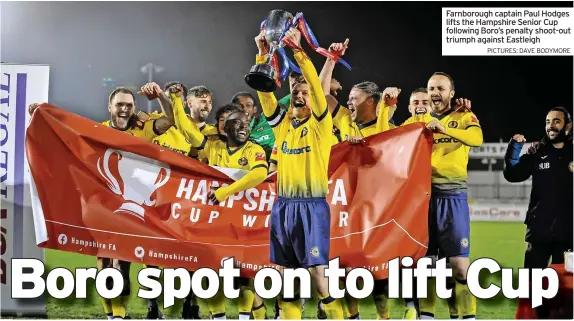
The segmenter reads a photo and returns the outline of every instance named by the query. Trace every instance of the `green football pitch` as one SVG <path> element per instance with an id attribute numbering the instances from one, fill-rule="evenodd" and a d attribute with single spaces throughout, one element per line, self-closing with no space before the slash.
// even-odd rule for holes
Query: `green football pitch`
<path id="1" fill-rule="evenodd" d="M 525 227 L 522 223 L 494 222 L 473 222 L 471 226 L 471 259 L 483 258 L 487 257 L 495 260 L 503 267 L 517 268 L 522 266 L 524 250 L 526 246 L 524 240 Z M 87 299 L 61 299 L 48 298 L 47 308 L 48 318 L 53 319 L 106 319 L 92 281 Z M 489 300 L 477 300 L 477 318 L 486 319 L 513 319 L 516 308 L 517 301 L 499 296 Z M 95 257 L 51 250 L 47 250 L 46 257 L 48 269 L 59 267 L 64 267 L 72 271 L 76 268 L 91 267 L 95 265 Z M 137 298 L 137 273 L 143 267 L 139 264 L 133 264 L 131 271 L 132 289 L 132 296 L 128 304 L 128 311 L 132 319 L 144 319 L 147 312 L 147 301 Z M 376 312 L 371 297 L 360 302 L 361 319 L 376 319 Z M 181 299 L 176 305 L 162 311 L 166 319 L 181 319 Z M 395 300 L 391 301 L 391 319 L 402 319 L 403 305 L 402 301 Z M 445 301 L 440 301 L 437 305 L 436 317 L 448 320 L 449 316 Z M 304 318 L 316 318 L 316 301 L 307 302 L 304 314 Z M 228 318 L 238 318 L 236 302 L 229 300 L 227 307 Z M 500 274 L 496 274 L 481 280 L 481 284 L 486 285 L 491 282 L 500 285 Z M 268 319 L 273 317 L 273 301 L 266 302 Z M 203 317 L 208 319 L 206 303 L 200 300 L 201 312 Z"/>

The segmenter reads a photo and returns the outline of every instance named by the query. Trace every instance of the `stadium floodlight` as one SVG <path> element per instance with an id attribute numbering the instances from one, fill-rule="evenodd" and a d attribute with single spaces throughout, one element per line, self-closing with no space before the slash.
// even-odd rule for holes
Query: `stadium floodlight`
<path id="1" fill-rule="evenodd" d="M 164 67 L 152 63 L 148 63 L 140 68 L 140 71 L 145 74 L 147 74 L 147 81 L 148 83 L 153 81 L 154 75 L 157 73 L 163 72 L 164 71 Z M 152 101 L 148 100 L 147 107 L 147 112 L 150 113 L 152 112 Z"/>

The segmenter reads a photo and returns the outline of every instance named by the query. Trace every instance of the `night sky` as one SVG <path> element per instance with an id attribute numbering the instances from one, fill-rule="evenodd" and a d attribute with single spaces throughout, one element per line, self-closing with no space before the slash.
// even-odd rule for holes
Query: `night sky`
<path id="1" fill-rule="evenodd" d="M 346 103 L 349 88 L 357 82 L 368 80 L 376 82 L 380 87 L 397 86 L 404 90 L 394 120 L 401 122 L 406 119 L 409 92 L 418 87 L 424 87 L 431 74 L 436 71 L 448 72 L 455 80 L 456 97 L 471 98 L 473 110 L 482 124 L 485 141 L 506 141 L 515 133 L 522 133 L 531 141 L 544 135 L 544 121 L 547 110 L 555 106 L 563 106 L 571 111 L 573 99 L 573 57 L 441 57 L 441 7 L 479 6 L 484 7 L 572 7 L 572 2 L 546 3 L 494 2 L 441 3 L 399 2 L 271 2 L 199 2 L 92 2 L 2 2 L 1 17 L 1 61 L 15 63 L 39 63 L 51 65 L 50 103 L 98 121 L 107 119 L 107 95 L 116 85 L 141 86 L 148 78 L 138 70 L 149 61 L 161 65 L 166 69 L 155 78 L 161 84 L 171 80 L 181 80 L 189 86 L 205 84 L 215 92 L 214 109 L 229 100 L 236 91 L 249 90 L 242 78 L 253 64 L 256 49 L 253 39 L 257 34 L 259 25 L 271 9 L 284 9 L 293 13 L 302 11 L 323 48 L 349 37 L 350 43 L 345 58 L 353 68 L 352 72 L 338 64 L 334 75 L 345 87 L 339 99 Z M 312 57 L 318 70 L 322 67 L 325 58 L 313 52 Z M 137 107 L 145 109 L 146 99 L 140 98 Z M 104 86 L 103 78 L 111 78 L 112 82 Z M 284 88 L 277 95 L 286 93 Z"/>

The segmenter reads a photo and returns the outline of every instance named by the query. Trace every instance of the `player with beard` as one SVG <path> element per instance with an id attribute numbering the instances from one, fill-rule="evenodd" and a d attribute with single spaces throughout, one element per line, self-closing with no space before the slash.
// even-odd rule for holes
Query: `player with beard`
<path id="1" fill-rule="evenodd" d="M 431 158 L 432 173 L 431 196 L 429 208 L 429 245 L 427 255 L 448 258 L 453 269 L 454 284 L 447 282 L 448 287 L 454 288 L 454 294 L 458 311 L 464 319 L 474 319 L 476 315 L 476 299 L 467 288 L 466 274 L 469 266 L 470 238 L 470 221 L 467 191 L 467 167 L 470 148 L 482 146 L 483 140 L 482 132 L 478 119 L 470 110 L 470 101 L 466 99 L 456 99 L 457 106 L 453 108 L 451 102 L 455 93 L 454 82 L 448 74 L 437 72 L 429 79 L 427 87 L 429 97 L 433 111 L 430 115 L 435 118 L 427 123 L 426 127 L 434 132 L 434 143 Z M 434 299 L 420 299 L 421 319 L 434 319 Z M 433 285 L 429 283 L 429 293 L 435 293 Z"/>
<path id="2" fill-rule="evenodd" d="M 203 134 L 207 136 L 218 135 L 218 131 L 217 127 L 206 123 L 209 115 L 212 109 L 212 100 L 213 94 L 209 89 L 202 85 L 193 87 L 189 90 L 186 97 L 187 105 L 189 108 L 189 118 L 192 124 L 196 126 L 201 132 Z M 190 150 L 189 156 L 196 159 L 200 158 L 198 151 L 193 146 Z"/>
<path id="3" fill-rule="evenodd" d="M 190 112 L 189 116 L 192 123 L 206 136 L 219 134 L 215 126 L 207 124 L 206 121 L 212 109 L 212 92 L 204 86 L 196 86 L 191 88 L 188 92 L 186 99 Z"/>
<path id="4" fill-rule="evenodd" d="M 153 143 L 160 145 L 185 155 L 189 155 L 191 150 L 191 145 L 175 126 L 171 126 L 163 135 L 158 136 L 153 139 Z M 196 297 L 191 291 L 184 301 L 182 307 L 182 319 L 201 319 L 200 314 L 200 308 Z M 185 106 L 185 95 L 188 91 L 184 84 L 178 81 L 172 81 L 164 84 L 164 91 L 170 93 L 171 98 L 177 97 Z M 150 299 L 148 302 L 148 311 L 146 319 L 163 319 L 163 316 L 159 309 L 157 299 Z M 162 117 L 163 113 L 154 112 L 150 115 L 150 119 L 156 119 Z M 146 265 L 143 267 L 152 268 L 159 268 L 154 266 Z M 190 277 L 194 272 L 190 271 Z M 174 102 L 172 101 L 172 106 Z"/>
<path id="5" fill-rule="evenodd" d="M 573 161 L 572 120 L 569 112 L 563 107 L 551 108 L 546 117 L 545 136 L 539 143 L 534 143 L 524 155 L 520 156 L 523 145 L 526 140 L 522 135 L 518 134 L 513 137 L 509 143 L 505 158 L 504 177 L 510 182 L 522 182 L 532 176 L 532 187 L 529 205 L 525 222 L 527 228 L 525 240 L 528 244 L 524 259 L 524 268 L 546 268 L 551 258 L 552 264 L 564 264 L 564 252 L 573 249 L 572 210 L 572 200 L 573 196 L 572 173 L 574 169 Z"/>
<path id="6" fill-rule="evenodd" d="M 182 102 L 176 99 L 173 108 L 175 123 L 178 129 L 194 147 L 198 149 L 206 158 L 210 165 L 228 168 L 240 169 L 249 171 L 246 175 L 232 184 L 224 187 L 214 188 L 210 191 L 210 200 L 217 204 L 223 201 L 233 194 L 256 186 L 266 179 L 268 171 L 268 166 L 263 148 L 255 143 L 249 141 L 250 131 L 248 117 L 239 105 L 233 104 L 222 106 L 217 113 L 219 124 L 223 125 L 219 136 L 209 138 L 200 132 L 198 128 L 186 117 Z M 215 296 L 207 300 L 213 319 L 226 319 L 225 298 L 221 290 Z M 249 317 L 253 300 L 252 298 L 246 312 Z"/>
<path id="7" fill-rule="evenodd" d="M 154 143 L 165 147 L 185 155 L 189 154 L 191 146 L 190 145 L 181 134 L 175 127 L 170 127 L 167 132 L 153 139 Z M 188 89 L 180 82 L 176 81 L 172 81 L 164 84 L 164 91 L 168 92 L 172 90 L 175 92 L 179 99 L 184 100 L 185 98 L 184 96 Z M 155 112 L 150 115 L 150 119 L 155 119 L 163 116 L 163 113 Z"/>
<path id="8" fill-rule="evenodd" d="M 142 87 L 139 93 L 153 95 L 157 96 L 163 111 L 166 116 L 150 120 L 148 114 L 141 112 L 136 114 L 135 96 L 129 89 L 121 87 L 117 88 L 109 94 L 108 105 L 108 110 L 110 113 L 110 120 L 101 123 L 106 126 L 111 127 L 136 137 L 144 139 L 150 142 L 157 137 L 167 132 L 174 122 L 173 115 L 171 111 L 169 98 L 156 83 L 148 83 Z M 112 299 L 100 298 L 108 319 L 121 318 L 126 318 L 126 301 L 130 294 L 130 285 L 129 274 L 131 263 L 115 259 L 97 257 L 97 266 L 99 270 L 106 268 L 112 267 L 120 270 L 124 278 L 124 290 L 118 298 Z M 29 106 L 28 110 L 31 115 L 41 104 L 34 103 Z"/>
<path id="9" fill-rule="evenodd" d="M 257 115 L 257 104 L 254 96 L 248 92 L 239 92 L 233 96 L 231 101 L 242 106 L 244 111 L 247 115 L 250 122 L 251 134 L 250 139 L 254 141 L 265 149 L 267 160 L 270 156 L 275 142 L 275 137 L 272 130 L 267 121 L 264 115 Z"/>
<path id="10" fill-rule="evenodd" d="M 328 293 L 328 281 L 323 275 L 329 260 L 330 236 L 330 208 L 326 201 L 328 182 L 328 165 L 331 151 L 332 121 L 317 73 L 309 57 L 301 49 L 294 49 L 294 57 L 304 76 L 305 83 L 297 83 L 292 91 L 293 118 L 287 117 L 288 112 L 279 107 L 274 93 L 258 92 L 263 112 L 274 132 L 278 146 L 277 193 L 279 197 L 273 205 L 271 217 L 270 246 L 270 261 L 278 266 L 292 268 L 311 268 L 311 276 L 316 285 L 319 296 L 325 306 L 325 310 L 329 319 L 343 319 L 343 312 L 340 300 L 333 299 Z M 285 319 L 301 319 L 302 307 L 298 299 L 286 299 L 279 297 L 282 314 Z M 256 58 L 256 63 L 263 63 L 266 59 L 264 32 L 261 32 L 255 39 L 259 52 Z M 295 28 L 290 28 L 284 36 L 300 48 L 301 32 Z"/>

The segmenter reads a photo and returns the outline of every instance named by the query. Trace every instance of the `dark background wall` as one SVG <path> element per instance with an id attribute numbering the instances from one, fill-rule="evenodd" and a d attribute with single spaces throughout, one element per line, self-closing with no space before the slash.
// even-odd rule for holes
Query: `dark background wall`
<path id="1" fill-rule="evenodd" d="M 169 80 L 181 80 L 189 86 L 204 84 L 214 91 L 214 108 L 230 99 L 235 92 L 249 89 L 242 78 L 253 63 L 256 49 L 253 39 L 257 34 L 260 23 L 270 10 L 280 8 L 293 12 L 303 12 L 321 45 L 326 48 L 330 43 L 350 38 L 350 45 L 345 58 L 353 67 L 352 72 L 339 65 L 334 74 L 345 87 L 339 98 L 345 103 L 351 85 L 364 80 L 375 81 L 380 87 L 397 86 L 404 90 L 395 119 L 400 122 L 407 118 L 408 92 L 425 85 L 430 75 L 437 70 L 452 74 L 457 88 L 457 96 L 471 98 L 473 109 L 483 125 L 486 141 L 505 140 L 518 131 L 532 140 L 543 135 L 544 118 L 549 108 L 560 105 L 572 110 L 573 57 L 441 57 L 441 6 L 524 7 L 572 7 L 572 2 L 550 3 L 488 3 L 346 2 L 21 2 L 1 2 L 1 58 L 2 62 L 47 64 L 51 66 L 50 103 L 98 121 L 108 118 L 106 106 L 108 93 L 116 86 L 131 86 L 138 89 L 148 78 L 139 69 L 148 62 L 160 65 L 166 70 L 156 75 L 155 80 L 162 85 Z M 317 54 L 311 54 L 318 70 L 323 66 L 324 58 Z M 138 98 L 137 104 L 140 109 L 146 109 L 146 98 Z"/>

